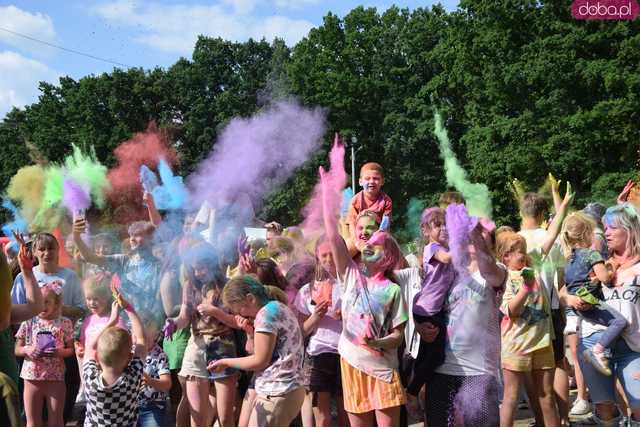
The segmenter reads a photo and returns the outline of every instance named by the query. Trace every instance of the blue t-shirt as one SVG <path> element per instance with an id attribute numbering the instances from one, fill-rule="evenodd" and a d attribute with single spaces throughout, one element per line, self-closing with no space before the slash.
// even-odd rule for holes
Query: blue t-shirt
<path id="1" fill-rule="evenodd" d="M 121 291 L 123 295 L 137 310 L 152 313 L 162 310 L 159 296 L 160 264 L 157 258 L 153 256 L 150 252 L 137 252 L 131 255 L 118 254 L 106 256 L 106 263 L 105 267 L 110 271 L 118 274 L 121 281 Z"/>
<path id="2" fill-rule="evenodd" d="M 65 268 L 61 268 L 55 273 L 50 274 L 41 272 L 37 266 L 33 270 L 34 275 L 38 283 L 41 288 L 46 285 L 53 282 L 58 282 L 61 286 L 63 290 L 63 305 L 72 307 L 85 308 L 85 301 L 81 285 L 77 274 L 72 270 Z M 21 272 L 15 279 L 11 294 L 13 304 L 27 304 L 23 275 Z"/>

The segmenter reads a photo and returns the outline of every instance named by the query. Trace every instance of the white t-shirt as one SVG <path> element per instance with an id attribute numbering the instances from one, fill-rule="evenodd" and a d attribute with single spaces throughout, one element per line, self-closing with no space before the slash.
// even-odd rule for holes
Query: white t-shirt
<path id="1" fill-rule="evenodd" d="M 391 330 L 405 323 L 408 319 L 405 303 L 399 285 L 389 282 L 371 285 L 353 261 L 346 269 L 343 280 L 342 307 L 343 330 L 339 341 L 339 354 L 353 367 L 369 375 L 389 383 L 392 381 L 394 371 L 398 369 L 398 355 L 397 349 L 377 349 L 363 344 L 363 337 L 368 336 L 379 339 L 387 336 Z"/>
<path id="2" fill-rule="evenodd" d="M 460 277 L 451 289 L 444 308 L 447 328 L 447 335 L 445 347 L 445 362 L 436 369 L 437 373 L 456 376 L 499 375 L 500 338 L 499 311 L 500 304 L 499 289 L 495 289 L 489 285 L 478 271 L 465 278 Z"/>
<path id="3" fill-rule="evenodd" d="M 407 305 L 409 316 L 404 330 L 405 342 L 405 354 L 410 354 L 413 359 L 417 359 L 421 339 L 419 334 L 415 331 L 415 322 L 412 315 L 412 306 L 415 296 L 422 290 L 422 279 L 419 268 L 408 268 L 394 271 L 404 299 Z"/>
<path id="4" fill-rule="evenodd" d="M 534 259 L 534 264 L 540 264 L 536 269 L 543 286 L 547 289 L 552 311 L 560 308 L 558 293 L 557 289 L 560 287 L 563 276 L 564 268 L 566 261 L 563 255 L 561 247 L 558 241 L 555 242 L 548 254 L 544 255 L 541 251 L 543 245 L 546 237 L 547 230 L 540 228 L 520 231 L 517 233 L 525 238 L 529 255 Z"/>
<path id="5" fill-rule="evenodd" d="M 307 353 L 312 356 L 318 355 L 324 353 L 338 353 L 338 345 L 342 329 L 342 320 L 337 314 L 341 304 L 340 284 L 336 282 L 332 288 L 332 303 L 325 316 L 319 321 L 315 332 L 311 335 L 307 349 Z M 312 284 L 307 284 L 302 287 L 296 296 L 294 306 L 303 316 L 309 316 L 315 311 L 315 305 L 311 304 L 312 300 Z"/>
<path id="6" fill-rule="evenodd" d="M 610 289 L 603 285 L 602 290 L 606 304 L 610 307 L 618 311 L 629 323 L 621 335 L 630 348 L 635 352 L 640 352 L 640 263 L 622 272 L 619 282 L 625 283 Z M 580 318 L 579 329 L 581 336 L 588 336 L 597 331 L 606 329 L 606 327 L 589 321 L 585 319 Z"/>

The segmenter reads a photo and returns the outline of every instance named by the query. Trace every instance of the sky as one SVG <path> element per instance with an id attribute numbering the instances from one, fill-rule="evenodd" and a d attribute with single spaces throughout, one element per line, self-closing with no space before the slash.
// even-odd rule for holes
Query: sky
<path id="1" fill-rule="evenodd" d="M 14 106 L 19 108 L 37 101 L 39 80 L 56 83 L 61 76 L 69 76 L 75 79 L 88 75 L 112 71 L 114 67 L 142 67 L 146 69 L 171 66 L 180 57 L 190 57 L 198 34 L 245 42 L 248 38 L 272 40 L 276 36 L 284 39 L 290 47 L 305 36 L 312 27 L 321 25 L 323 16 L 330 12 L 342 17 L 357 6 L 375 7 L 381 12 L 394 4 L 402 8 L 428 7 L 439 2 L 449 10 L 455 10 L 458 0 L 395 0 L 382 1 L 372 0 L 213 0 L 145 1 L 123 0 L 56 0 L 8 1 L 0 0 L 0 120 Z"/>

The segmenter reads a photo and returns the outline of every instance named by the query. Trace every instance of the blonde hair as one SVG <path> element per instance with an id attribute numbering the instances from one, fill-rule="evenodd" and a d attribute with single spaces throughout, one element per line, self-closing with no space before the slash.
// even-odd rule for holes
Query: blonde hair
<path id="1" fill-rule="evenodd" d="M 504 231 L 496 236 L 496 257 L 500 262 L 504 262 L 504 257 L 509 254 L 514 252 L 520 250 L 525 254 L 527 253 L 526 239 L 522 236 L 512 231 Z M 529 264 L 529 260 L 527 260 L 527 264 Z"/>
<path id="2" fill-rule="evenodd" d="M 568 215 L 563 223 L 561 233 L 561 243 L 564 254 L 565 257 L 569 257 L 575 245 L 579 244 L 585 247 L 590 247 L 592 242 L 595 228 L 595 221 L 588 215 L 580 211 L 576 211 Z"/>
<path id="3" fill-rule="evenodd" d="M 224 287 L 222 297 L 224 305 L 229 306 L 232 304 L 243 302 L 247 295 L 253 295 L 261 304 L 265 304 L 272 300 L 276 300 L 287 305 L 288 299 L 285 292 L 274 286 L 264 286 L 254 275 L 246 274 L 241 276 L 235 277 L 229 280 Z"/>
<path id="4" fill-rule="evenodd" d="M 384 172 L 382 167 L 379 163 L 373 162 L 368 162 L 363 165 L 360 170 L 360 177 L 361 175 L 361 178 L 365 171 L 369 170 L 374 171 L 378 173 L 383 177 L 384 177 Z"/>
<path id="5" fill-rule="evenodd" d="M 623 203 L 611 207 L 607 209 L 603 218 L 603 222 L 606 227 L 614 227 L 624 229 L 627 234 L 626 248 L 629 252 L 630 256 L 634 257 L 640 255 L 640 217 L 635 207 L 629 203 Z"/>
<path id="6" fill-rule="evenodd" d="M 116 326 L 112 326 L 104 330 L 99 336 L 97 344 L 97 353 L 100 364 L 112 368 L 124 368 L 128 362 L 132 347 L 132 341 L 131 336 L 128 331 Z"/>
<path id="7" fill-rule="evenodd" d="M 95 295 L 96 297 L 103 298 L 110 304 L 112 302 L 111 281 L 111 277 L 109 274 L 101 273 L 96 273 L 98 274 L 93 274 L 86 277 L 82 284 L 83 290 L 86 298 L 89 295 Z"/>

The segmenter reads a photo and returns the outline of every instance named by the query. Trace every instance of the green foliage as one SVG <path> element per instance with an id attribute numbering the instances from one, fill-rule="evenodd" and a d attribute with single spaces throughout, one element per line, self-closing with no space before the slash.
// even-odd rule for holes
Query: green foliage
<path id="1" fill-rule="evenodd" d="M 549 171 L 562 180 L 570 180 L 578 193 L 578 204 L 593 200 L 610 202 L 629 176 L 634 176 L 640 130 L 640 20 L 620 22 L 575 21 L 570 15 L 570 0 L 555 1 L 513 0 L 506 2 L 463 0 L 457 11 L 448 13 L 440 6 L 410 10 L 393 7 L 380 14 L 375 8 L 358 7 L 342 18 L 331 13 L 299 43 L 289 49 L 281 40 L 237 43 L 200 36 L 190 59 L 182 58 L 167 70 L 120 69 L 76 81 L 65 76 L 57 85 L 41 83 L 39 100 L 22 111 L 12 110 L 0 124 L 0 158 L 5 166 L 0 174 L 0 187 L 5 188 L 15 171 L 38 158 L 60 162 L 73 146 L 95 145 L 98 158 L 111 166 L 113 148 L 154 120 L 170 137 L 181 158 L 180 173 L 187 175 L 209 153 L 221 128 L 234 116 L 249 116 L 271 99 L 296 95 L 304 104 L 327 108 L 329 125 L 323 149 L 280 189 L 266 197 L 261 217 L 294 224 L 317 178 L 317 166 L 324 163 L 334 131 L 359 139 L 356 168 L 366 161 L 379 161 L 386 169 L 385 191 L 393 198 L 397 230 L 404 228 L 404 213 L 411 196 L 433 205 L 446 186 L 433 128 L 434 106 L 442 112 L 455 154 L 473 182 L 486 183 L 492 196 L 494 218 L 500 223 L 517 224 L 517 209 L 506 184 L 516 177 L 529 188 L 539 188 Z"/>

